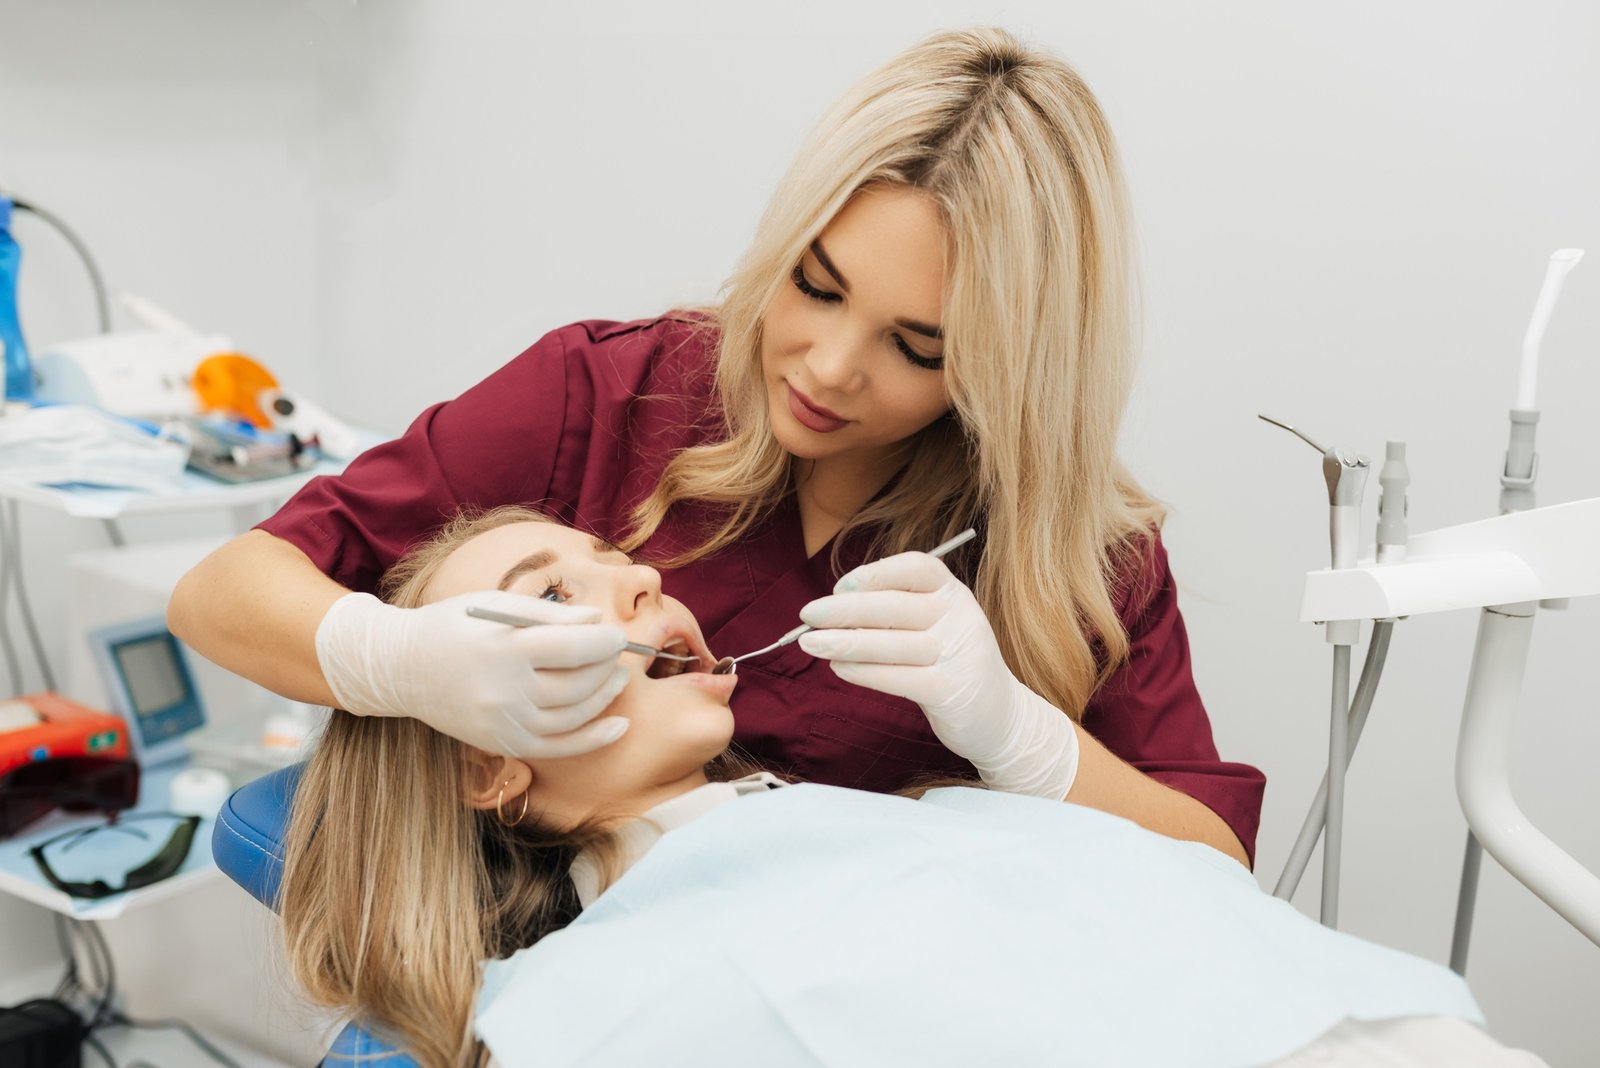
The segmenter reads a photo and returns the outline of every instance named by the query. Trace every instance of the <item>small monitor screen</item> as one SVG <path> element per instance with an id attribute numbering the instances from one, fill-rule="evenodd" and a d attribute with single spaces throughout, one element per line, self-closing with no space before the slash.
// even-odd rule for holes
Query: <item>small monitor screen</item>
<path id="1" fill-rule="evenodd" d="M 115 650 L 118 665 L 124 677 L 134 710 L 141 718 L 153 715 L 171 708 L 188 697 L 186 682 L 170 637 L 164 635 L 118 645 Z"/>
<path id="2" fill-rule="evenodd" d="M 112 708 L 127 722 L 135 759 L 152 765 L 187 755 L 184 736 L 206 725 L 201 699 L 181 644 L 166 628 L 163 616 L 132 620 L 95 630 L 88 635 Z"/>

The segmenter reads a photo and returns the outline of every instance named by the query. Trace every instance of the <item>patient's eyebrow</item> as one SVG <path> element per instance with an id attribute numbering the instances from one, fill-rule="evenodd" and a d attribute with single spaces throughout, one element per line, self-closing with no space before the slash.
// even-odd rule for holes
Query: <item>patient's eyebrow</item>
<path id="1" fill-rule="evenodd" d="M 526 574 L 544 570 L 559 560 L 559 556 L 554 550 L 542 549 L 534 552 L 523 558 L 506 571 L 497 584 L 497 590 L 505 591 L 521 577 Z M 591 545 L 596 552 L 619 554 L 632 559 L 625 551 L 598 535 L 591 535 Z"/>
<path id="2" fill-rule="evenodd" d="M 499 581 L 496 588 L 501 591 L 506 591 L 518 579 L 527 573 L 540 571 L 548 567 L 559 559 L 558 554 L 550 550 L 538 550 L 523 558 L 506 571 Z"/>

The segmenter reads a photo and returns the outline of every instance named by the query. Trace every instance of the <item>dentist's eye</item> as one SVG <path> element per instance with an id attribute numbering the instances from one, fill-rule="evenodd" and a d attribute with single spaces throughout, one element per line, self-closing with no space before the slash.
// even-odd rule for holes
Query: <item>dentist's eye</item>
<path id="1" fill-rule="evenodd" d="M 549 600 L 555 603 L 564 603 L 571 599 L 571 594 L 564 584 L 561 579 L 553 577 L 544 591 L 539 595 L 539 599 Z"/>
<path id="2" fill-rule="evenodd" d="M 928 370 L 939 370 L 943 368 L 944 362 L 944 357 L 929 357 L 921 355 L 911 348 L 899 335 L 895 335 L 894 340 L 897 347 L 905 358 L 914 365 Z"/>
<path id="3" fill-rule="evenodd" d="M 817 288 L 808 281 L 805 275 L 802 263 L 797 263 L 792 273 L 792 280 L 797 289 L 808 298 L 824 303 L 835 303 L 843 299 L 840 295 Z"/>

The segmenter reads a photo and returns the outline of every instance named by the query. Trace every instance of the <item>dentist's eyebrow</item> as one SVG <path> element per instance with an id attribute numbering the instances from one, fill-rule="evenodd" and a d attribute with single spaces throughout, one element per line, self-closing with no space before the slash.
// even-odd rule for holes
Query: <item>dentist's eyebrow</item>
<path id="1" fill-rule="evenodd" d="M 818 240 L 814 240 L 809 248 L 822 266 L 847 295 L 850 291 L 850 285 L 826 253 Z M 896 318 L 894 323 L 903 328 L 933 340 L 942 340 L 943 336 L 941 327 L 903 318 Z"/>
<path id="2" fill-rule="evenodd" d="M 931 325 L 907 319 L 894 319 L 895 324 L 910 331 L 927 337 L 934 340 L 942 340 L 943 336 L 942 330 L 939 326 Z"/>
<path id="3" fill-rule="evenodd" d="M 521 577 L 526 574 L 543 570 L 558 560 L 558 554 L 549 550 L 539 550 L 523 558 L 506 571 L 499 581 L 496 588 L 501 591 L 505 591 Z"/>
<path id="4" fill-rule="evenodd" d="M 822 266 L 833 278 L 838 285 L 847 295 L 850 291 L 850 285 L 836 267 L 823 249 L 819 239 L 811 242 L 810 249 Z"/>

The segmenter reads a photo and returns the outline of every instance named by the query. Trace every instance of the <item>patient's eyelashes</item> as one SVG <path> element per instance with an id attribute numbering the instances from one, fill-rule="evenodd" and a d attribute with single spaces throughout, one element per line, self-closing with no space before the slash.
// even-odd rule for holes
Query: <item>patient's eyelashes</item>
<path id="1" fill-rule="evenodd" d="M 552 576 L 549 583 L 543 592 L 539 595 L 539 599 L 550 600 L 554 603 L 565 603 L 571 599 L 571 593 L 559 577 Z"/>

